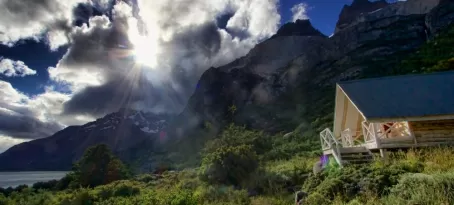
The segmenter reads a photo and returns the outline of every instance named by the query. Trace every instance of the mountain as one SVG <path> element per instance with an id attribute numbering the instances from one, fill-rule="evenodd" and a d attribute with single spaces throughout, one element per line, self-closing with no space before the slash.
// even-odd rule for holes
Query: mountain
<path id="1" fill-rule="evenodd" d="M 385 7 L 389 5 L 385 0 L 381 0 L 373 2 L 371 2 L 368 0 L 354 0 L 351 5 L 345 5 L 341 11 L 338 22 L 337 21 L 335 32 L 336 33 L 343 29 L 349 25 L 357 18 L 362 15 L 366 15 L 371 12 L 376 11 Z"/>
<path id="2" fill-rule="evenodd" d="M 274 38 L 280 36 L 318 36 L 325 37 L 325 35 L 323 34 L 318 30 L 314 28 L 309 20 L 303 20 L 299 19 L 294 22 L 291 22 L 284 24 L 272 38 Z"/>
<path id="3" fill-rule="evenodd" d="M 74 126 L 68 127 L 60 131 L 49 137 L 28 142 L 16 145 L 6 151 L 0 155 L 0 170 L 17 171 L 34 170 L 69 170 L 74 162 L 82 155 L 86 148 L 101 143 L 107 144 L 116 153 L 126 153 L 138 145 L 145 144 L 152 146 L 160 140 L 161 131 L 166 131 L 168 122 L 172 116 L 160 115 L 131 110 L 123 109 L 118 112 L 107 115 L 105 117 L 81 126 Z"/>
<path id="4" fill-rule="evenodd" d="M 390 4 L 381 1 L 375 3 L 357 0 L 346 9 L 357 9 L 357 14 L 347 18 L 357 20 L 347 21 L 343 18 L 339 19 L 338 25 L 344 25 L 329 39 L 315 32 L 300 32 L 298 25 L 302 25 L 303 30 L 313 30 L 307 27 L 308 22 L 284 25 L 279 32 L 287 35 L 278 35 L 258 45 L 245 56 L 231 63 L 221 67 L 208 69 L 201 77 L 198 88 L 190 99 L 181 117 L 196 119 L 202 124 L 208 122 L 221 125 L 232 122 L 252 128 L 274 133 L 291 131 L 298 127 L 315 132 L 320 127 L 328 126 L 332 121 L 331 113 L 334 105 L 333 99 L 335 83 L 343 80 L 399 74 L 395 66 L 406 56 L 413 52 L 441 30 L 452 24 L 454 10 L 446 5 L 453 5 L 452 1 L 441 3 L 434 0 L 411 0 Z M 369 6 L 382 8 L 373 12 L 363 13 L 372 9 Z M 434 25 L 438 29 L 431 29 Z"/>
<path id="5" fill-rule="evenodd" d="M 454 0 L 410 0 L 391 4 L 381 1 L 373 3 L 366 0 L 355 0 L 350 6 L 346 6 L 341 14 L 335 34 L 328 38 L 312 26 L 309 20 L 301 20 L 283 25 L 276 35 L 255 46 L 247 55 L 221 67 L 210 68 L 202 75 L 194 92 L 182 113 L 175 117 L 128 110 L 122 110 L 82 126 L 69 127 L 48 138 L 41 139 L 17 145 L 0 155 L 0 170 L 67 170 L 87 147 L 99 143 L 106 143 L 127 163 L 136 163 L 143 170 L 153 169 L 158 164 L 179 161 L 190 164 L 188 158 L 199 152 L 205 141 L 216 134 L 217 130 L 230 122 L 271 133 L 301 131 L 304 136 L 313 137 L 318 136 L 318 131 L 331 125 L 334 104 L 335 82 L 346 80 L 391 75 L 405 74 L 415 69 L 399 67 L 401 62 L 434 37 L 454 24 Z M 160 131 L 168 131 L 168 145 L 161 147 Z"/>

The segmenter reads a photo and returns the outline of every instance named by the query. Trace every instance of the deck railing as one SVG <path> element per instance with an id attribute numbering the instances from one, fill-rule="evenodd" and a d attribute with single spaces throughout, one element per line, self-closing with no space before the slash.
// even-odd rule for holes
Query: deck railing
<path id="1" fill-rule="evenodd" d="M 321 132 L 320 135 L 321 142 L 322 148 L 323 150 L 327 150 L 332 149 L 332 148 L 340 145 L 339 141 L 336 139 L 334 135 L 329 128 L 327 128 Z"/>
<path id="2" fill-rule="evenodd" d="M 357 147 L 364 143 L 363 133 L 361 131 L 357 132 L 350 131 L 352 130 L 348 128 L 342 132 L 341 133 L 341 140 L 343 147 Z"/>
<path id="3" fill-rule="evenodd" d="M 377 147 L 380 147 L 381 141 L 382 141 L 389 138 L 393 138 L 410 137 L 412 136 L 407 122 L 400 122 L 378 123 L 369 123 L 365 121 L 362 123 L 362 127 L 364 136 L 364 141 L 366 144 L 371 143 L 375 143 Z"/>
<path id="4" fill-rule="evenodd" d="M 329 128 L 327 128 L 320 133 L 320 138 L 323 151 L 332 150 L 332 154 L 336 161 L 341 167 L 342 165 L 342 161 L 340 155 L 340 149 L 342 146 L 342 145 L 336 138 Z"/>
<path id="5" fill-rule="evenodd" d="M 365 144 L 366 143 L 377 142 L 376 133 L 376 128 L 374 123 L 369 123 L 365 121 L 362 122 L 362 126 L 364 137 Z"/>
<path id="6" fill-rule="evenodd" d="M 389 123 L 378 123 L 378 127 L 377 131 L 378 133 L 377 138 L 382 139 L 397 137 L 402 137 L 411 136 L 409 128 L 408 122 L 393 122 Z"/>

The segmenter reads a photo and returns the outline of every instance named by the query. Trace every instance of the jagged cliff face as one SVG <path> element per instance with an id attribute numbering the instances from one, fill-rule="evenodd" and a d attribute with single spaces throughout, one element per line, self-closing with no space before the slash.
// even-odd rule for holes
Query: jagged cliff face
<path id="1" fill-rule="evenodd" d="M 374 12 L 357 16 L 356 20 L 345 24 L 331 39 L 319 35 L 315 32 L 289 31 L 291 27 L 298 28 L 294 23 L 283 27 L 287 30 L 278 32 L 291 35 L 278 35 L 260 44 L 244 57 L 222 67 L 209 69 L 202 77 L 199 82 L 199 86 L 190 100 L 182 116 L 196 117 L 201 122 L 227 123 L 232 121 L 236 123 L 271 132 L 290 131 L 301 123 L 311 124 L 317 118 L 322 118 L 332 111 L 333 105 L 330 100 L 334 94 L 334 86 L 336 81 L 393 74 L 393 67 L 399 62 L 399 56 L 410 53 L 427 41 L 433 34 L 451 24 L 454 11 L 445 5 L 452 5 L 451 1 L 442 6 L 435 7 L 440 3 L 434 0 L 410 0 L 385 6 Z M 360 7 L 369 3 L 362 1 L 357 1 L 350 8 Z M 234 105 L 237 108 L 234 113 L 228 108 Z M 308 27 L 306 20 L 304 29 L 311 30 L 316 30 Z M 440 10 L 445 12 L 440 16 Z M 332 120 L 322 119 L 326 122 Z"/>
<path id="2" fill-rule="evenodd" d="M 375 1 L 377 2 L 371 2 L 368 0 L 356 0 L 350 5 L 345 5 L 342 10 L 340 14 L 339 19 L 336 25 L 335 33 L 337 33 L 341 30 L 353 23 L 357 18 L 363 15 L 366 15 L 371 12 L 376 11 L 385 7 L 389 5 L 388 4 L 385 0 Z"/>
<path id="3" fill-rule="evenodd" d="M 366 22 L 370 22 L 381 19 L 399 16 L 421 15 L 429 13 L 430 11 L 440 3 L 440 0 L 411 0 L 405 1 L 389 4 L 384 0 L 377 1 L 373 2 L 369 2 L 369 0 L 354 0 L 351 6 L 345 6 L 342 10 L 338 21 L 336 27 L 335 33 L 337 33 L 348 27 L 356 26 L 358 24 Z"/>

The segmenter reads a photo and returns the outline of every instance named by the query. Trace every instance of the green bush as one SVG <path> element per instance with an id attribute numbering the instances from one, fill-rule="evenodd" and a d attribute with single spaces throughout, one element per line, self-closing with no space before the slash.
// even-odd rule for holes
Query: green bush
<path id="1" fill-rule="evenodd" d="M 389 202 L 393 201 L 397 204 L 454 204 L 454 173 L 448 173 L 446 174 L 438 174 L 434 175 L 420 174 L 409 174 L 404 176 L 400 179 L 398 184 L 392 188 L 389 196 L 384 200 Z"/>
<path id="2" fill-rule="evenodd" d="M 259 170 L 255 173 L 254 173 L 244 186 L 260 195 L 273 195 L 282 193 L 287 191 L 286 189 L 290 186 L 291 186 L 292 182 L 290 180 L 283 177 L 275 173 L 270 172 L 263 170 Z"/>
<path id="3" fill-rule="evenodd" d="M 44 182 L 38 182 L 33 184 L 32 187 L 33 189 L 38 190 L 52 190 L 56 188 L 59 181 L 57 180 L 50 180 L 52 181 Z"/>
<path id="4" fill-rule="evenodd" d="M 142 174 L 144 175 L 140 175 L 136 177 L 135 178 L 136 181 L 147 183 L 152 182 L 158 180 L 158 176 L 157 175 L 147 174 Z"/>
<path id="5" fill-rule="evenodd" d="M 114 197 L 129 197 L 137 195 L 139 195 L 141 190 L 141 186 L 137 183 L 130 181 L 118 181 L 104 186 L 100 186 L 95 189 L 96 196 L 102 200 L 103 200 Z"/>
<path id="6" fill-rule="evenodd" d="M 218 138 L 212 140 L 207 142 L 203 150 L 203 153 L 210 153 L 214 152 L 218 149 L 224 147 L 234 147 L 244 145 L 250 145 L 253 149 L 258 155 L 264 154 L 272 148 L 272 143 L 271 140 L 273 139 L 261 132 L 247 129 L 244 127 L 235 126 L 234 124 L 227 126 Z"/>
<path id="7" fill-rule="evenodd" d="M 359 196 L 383 196 L 388 194 L 391 187 L 397 184 L 400 177 L 401 176 L 406 173 L 419 172 L 425 169 L 420 165 L 422 163 L 412 164 L 405 161 L 404 162 L 388 165 L 379 165 L 373 166 L 369 165 L 355 166 L 348 166 L 341 169 L 335 169 L 317 176 L 311 175 L 303 186 L 304 190 L 310 193 L 316 192 L 324 196 L 329 200 L 333 200 L 337 197 L 344 201 L 349 201 Z"/>
<path id="8" fill-rule="evenodd" d="M 198 200 L 199 204 L 218 204 L 223 203 L 221 204 L 243 205 L 249 205 L 251 202 L 249 197 L 247 191 L 243 190 L 236 190 L 231 187 L 223 186 L 206 186 L 204 187 L 199 187 L 194 194 Z"/>
<path id="9" fill-rule="evenodd" d="M 324 195 L 317 192 L 311 194 L 303 201 L 306 202 L 302 204 L 325 205 L 329 205 L 331 204 L 331 200 L 330 200 Z"/>
<path id="10" fill-rule="evenodd" d="M 207 182 L 215 184 L 219 184 L 240 185 L 243 181 L 248 179 L 253 172 L 258 168 L 258 158 L 256 154 L 250 145 L 242 145 L 234 147 L 221 147 L 216 150 L 215 151 L 204 156 L 200 170 L 201 179 Z"/>

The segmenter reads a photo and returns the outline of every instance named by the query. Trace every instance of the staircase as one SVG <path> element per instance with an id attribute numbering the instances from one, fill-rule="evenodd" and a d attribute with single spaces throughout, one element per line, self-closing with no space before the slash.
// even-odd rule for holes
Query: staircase
<path id="1" fill-rule="evenodd" d="M 343 148 L 339 148 L 339 153 L 342 165 L 353 164 L 361 164 L 368 163 L 373 161 L 373 156 L 371 152 L 367 148 L 363 147 L 351 147 L 345 148 L 341 147 Z"/>

